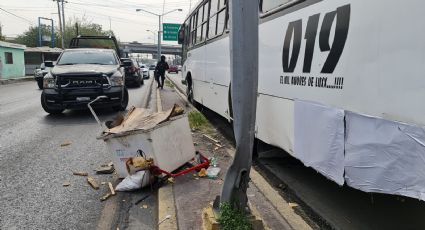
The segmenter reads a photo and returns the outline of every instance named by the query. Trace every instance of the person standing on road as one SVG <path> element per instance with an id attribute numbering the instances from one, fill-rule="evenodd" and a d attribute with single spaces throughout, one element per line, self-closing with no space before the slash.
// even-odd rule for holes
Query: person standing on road
<path id="1" fill-rule="evenodd" d="M 157 80 L 158 88 L 164 89 L 163 88 L 165 77 L 165 71 L 169 69 L 169 65 L 168 64 L 165 60 L 166 60 L 166 58 L 163 54 L 161 57 L 161 59 L 157 64 L 155 70 L 156 74 L 155 75 L 156 82 Z"/>

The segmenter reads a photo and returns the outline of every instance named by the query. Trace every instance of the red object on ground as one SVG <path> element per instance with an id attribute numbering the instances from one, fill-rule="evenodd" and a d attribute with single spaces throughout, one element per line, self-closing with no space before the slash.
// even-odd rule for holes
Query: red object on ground
<path id="1" fill-rule="evenodd" d="M 189 168 L 176 173 L 172 173 L 165 171 L 161 169 L 157 166 L 151 166 L 150 170 L 153 175 L 155 175 L 166 174 L 166 175 L 174 178 L 185 174 L 194 170 L 196 170 L 204 168 L 208 168 L 209 165 L 209 161 L 206 157 L 199 153 L 201 163 Z"/>

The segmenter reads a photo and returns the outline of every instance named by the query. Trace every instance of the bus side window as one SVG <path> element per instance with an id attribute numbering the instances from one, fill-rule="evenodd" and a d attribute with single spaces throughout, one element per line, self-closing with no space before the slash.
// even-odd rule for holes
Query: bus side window
<path id="1" fill-rule="evenodd" d="M 196 34 L 197 22 L 196 24 L 197 13 L 195 13 L 192 17 L 192 23 L 191 38 L 191 42 L 192 46 L 196 44 Z"/>
<path id="2" fill-rule="evenodd" d="M 296 0 L 262 0 L 261 12 L 266 13 L 274 9 L 292 2 L 298 1 Z"/>
<path id="3" fill-rule="evenodd" d="M 211 0 L 210 11 L 209 28 L 208 33 L 208 37 L 211 38 L 215 37 L 216 33 L 217 21 L 217 14 L 218 4 L 218 0 Z M 223 1 L 225 0 L 221 0 Z"/>
<path id="4" fill-rule="evenodd" d="M 225 27 L 226 17 L 226 9 L 225 0 L 220 0 L 220 8 L 218 13 L 217 14 L 217 32 L 216 34 L 218 35 L 223 33 Z"/>

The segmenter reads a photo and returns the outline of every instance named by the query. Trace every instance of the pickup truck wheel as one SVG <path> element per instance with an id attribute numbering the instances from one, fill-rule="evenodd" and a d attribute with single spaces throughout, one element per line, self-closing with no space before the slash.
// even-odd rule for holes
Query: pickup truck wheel
<path id="1" fill-rule="evenodd" d="M 125 88 L 124 91 L 124 97 L 121 101 L 121 105 L 112 107 L 114 109 L 112 110 L 119 111 L 125 111 L 129 101 L 129 97 L 127 88 Z"/>
<path id="2" fill-rule="evenodd" d="M 53 115 L 61 114 L 63 111 L 63 109 L 54 109 L 48 108 L 46 101 L 45 95 L 43 92 L 41 95 L 41 103 L 42 107 L 45 111 L 46 112 Z"/>

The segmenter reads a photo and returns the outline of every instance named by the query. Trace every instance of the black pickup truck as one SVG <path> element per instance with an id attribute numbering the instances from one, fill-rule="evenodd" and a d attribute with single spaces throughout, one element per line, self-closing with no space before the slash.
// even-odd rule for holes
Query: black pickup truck
<path id="1" fill-rule="evenodd" d="M 118 111 L 122 111 L 126 109 L 129 98 L 127 89 L 125 85 L 125 73 L 123 67 L 131 65 L 131 62 L 121 60 L 119 47 L 115 38 L 111 36 L 106 37 L 102 36 L 79 36 L 71 40 L 70 48 L 63 51 L 54 66 L 52 62 L 45 62 L 45 67 L 52 67 L 43 80 L 43 91 L 41 95 L 41 105 L 46 112 L 52 114 L 57 114 L 61 113 L 66 109 L 87 108 L 87 104 L 99 96 L 106 96 L 106 98 L 99 100 L 93 104 L 93 107 L 110 107 Z M 105 45 L 108 41 L 113 47 Z"/>

